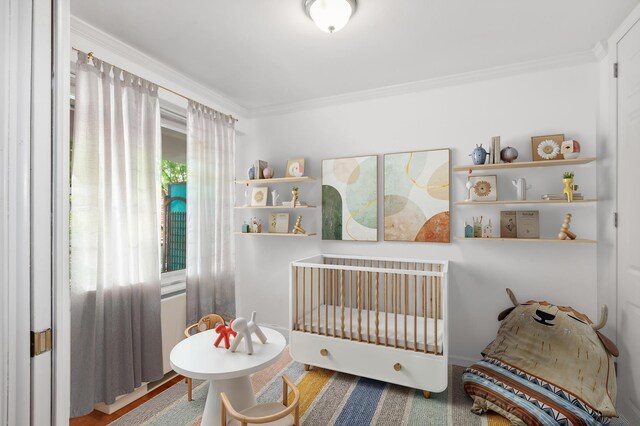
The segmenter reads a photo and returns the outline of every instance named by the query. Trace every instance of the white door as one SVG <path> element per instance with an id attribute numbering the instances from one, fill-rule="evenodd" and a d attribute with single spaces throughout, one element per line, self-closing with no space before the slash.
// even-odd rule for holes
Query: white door
<path id="1" fill-rule="evenodd" d="M 638 187 L 638 169 L 637 165 L 640 160 L 640 21 L 635 24 L 617 44 L 618 75 L 617 86 L 618 97 L 618 212 L 619 216 L 618 227 L 618 334 L 617 341 L 620 351 L 618 374 L 619 391 L 618 396 L 619 405 L 632 424 L 640 424 L 640 221 L 640 191 Z"/>

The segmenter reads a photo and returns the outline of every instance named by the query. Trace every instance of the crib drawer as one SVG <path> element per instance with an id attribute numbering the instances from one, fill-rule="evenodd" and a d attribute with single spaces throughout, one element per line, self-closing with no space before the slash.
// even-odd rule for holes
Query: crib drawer
<path id="1" fill-rule="evenodd" d="M 445 356 L 428 354 L 406 350 L 318 335 L 296 331 L 291 331 L 290 350 L 293 359 L 299 362 L 359 376 L 371 378 L 414 388 L 436 392 L 440 392 L 446 389 L 448 378 L 448 361 Z"/>

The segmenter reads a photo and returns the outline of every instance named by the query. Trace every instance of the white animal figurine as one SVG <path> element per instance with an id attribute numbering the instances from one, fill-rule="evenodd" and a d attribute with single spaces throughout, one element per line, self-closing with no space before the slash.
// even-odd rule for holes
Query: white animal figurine
<path id="1" fill-rule="evenodd" d="M 519 178 L 516 180 L 512 180 L 512 184 L 516 187 L 517 191 L 517 200 L 526 200 L 526 191 L 532 188 L 532 186 L 527 184 L 525 178 Z"/>
<path id="2" fill-rule="evenodd" d="M 256 312 L 253 311 L 249 322 L 244 318 L 236 318 L 232 324 L 232 330 L 236 332 L 237 334 L 230 346 L 230 351 L 235 352 L 240 343 L 244 338 L 246 351 L 250 356 L 253 352 L 252 334 L 255 334 L 263 344 L 267 342 L 267 338 L 266 337 L 255 321 Z"/>

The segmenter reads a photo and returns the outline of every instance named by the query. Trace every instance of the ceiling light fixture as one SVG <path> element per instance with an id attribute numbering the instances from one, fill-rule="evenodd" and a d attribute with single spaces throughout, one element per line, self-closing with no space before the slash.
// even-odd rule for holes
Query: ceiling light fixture
<path id="1" fill-rule="evenodd" d="M 338 31 L 344 27 L 355 12 L 357 7 L 356 0 L 304 0 L 304 7 L 307 14 L 321 30 L 328 33 L 332 33 Z"/>

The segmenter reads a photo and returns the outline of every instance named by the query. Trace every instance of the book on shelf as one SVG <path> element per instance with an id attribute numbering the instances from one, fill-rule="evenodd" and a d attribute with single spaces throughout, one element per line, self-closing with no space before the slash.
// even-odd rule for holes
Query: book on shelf
<path id="1" fill-rule="evenodd" d="M 255 179 L 259 180 L 260 179 L 264 179 L 264 171 L 268 166 L 268 162 L 266 161 L 260 160 L 256 160 L 254 164 Z"/>
<path id="2" fill-rule="evenodd" d="M 544 194 L 542 197 L 543 200 L 547 200 L 551 201 L 556 200 L 566 200 L 567 198 L 565 194 Z M 574 192 L 573 197 L 574 200 L 584 200 L 584 195 L 579 192 Z"/>
<path id="3" fill-rule="evenodd" d="M 292 201 L 285 201 L 281 204 L 285 207 L 293 207 L 293 205 Z M 295 206 L 298 207 L 304 206 L 308 205 L 304 202 L 296 201 L 296 202 Z"/>
<path id="4" fill-rule="evenodd" d="M 500 154 L 501 148 L 500 136 L 497 136 L 492 138 L 492 144 L 491 148 L 492 156 L 492 164 L 500 164 L 501 162 Z"/>

